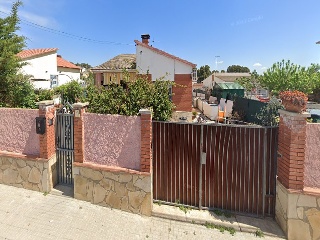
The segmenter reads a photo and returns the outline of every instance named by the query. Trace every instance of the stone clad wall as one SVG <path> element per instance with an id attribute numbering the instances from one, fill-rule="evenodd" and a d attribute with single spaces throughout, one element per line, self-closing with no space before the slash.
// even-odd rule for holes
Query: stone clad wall
<path id="1" fill-rule="evenodd" d="M 92 203 L 125 211 L 144 215 L 151 216 L 152 202 L 151 179 L 151 174 L 139 172 L 132 170 L 104 166 L 86 163 L 74 163 L 73 167 L 74 179 L 74 197 L 78 199 L 88 201 Z"/>
<path id="2" fill-rule="evenodd" d="M 320 191 L 316 192 L 296 191 L 289 190 L 284 187 L 281 183 L 277 181 L 276 219 L 281 227 L 287 234 L 288 240 L 298 240 L 302 239 L 306 240 L 313 239 L 320 239 Z"/>
<path id="3" fill-rule="evenodd" d="M 31 158 L 22 155 L 4 154 L 0 154 L 0 184 L 4 184 L 17 187 L 43 192 L 50 192 L 57 181 L 55 165 L 55 156 L 50 159 Z"/>

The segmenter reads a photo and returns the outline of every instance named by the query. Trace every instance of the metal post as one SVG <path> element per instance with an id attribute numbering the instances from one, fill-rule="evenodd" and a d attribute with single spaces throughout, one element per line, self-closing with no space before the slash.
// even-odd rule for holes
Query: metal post
<path id="1" fill-rule="evenodd" d="M 267 143 L 267 128 L 264 128 L 264 145 L 263 162 L 263 195 L 262 193 L 263 199 L 262 199 L 263 201 L 263 218 L 265 215 L 265 205 L 266 189 L 266 159 Z"/>
<path id="2" fill-rule="evenodd" d="M 203 125 L 201 125 L 201 129 L 200 142 L 200 158 L 199 175 L 199 208 L 201 211 L 202 207 L 202 167 L 204 154 L 203 153 Z"/>

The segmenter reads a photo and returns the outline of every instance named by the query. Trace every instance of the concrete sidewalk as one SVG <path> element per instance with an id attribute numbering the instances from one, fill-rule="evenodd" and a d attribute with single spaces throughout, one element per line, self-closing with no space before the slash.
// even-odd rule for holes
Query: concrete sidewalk
<path id="1" fill-rule="evenodd" d="M 121 211 L 98 206 L 68 197 L 51 194 L 45 194 L 33 191 L 8 186 L 0 184 L 0 239 L 88 239 L 92 240 L 99 239 L 182 239 L 259 239 L 254 234 L 245 232 L 236 232 L 233 236 L 227 232 L 222 233 L 215 229 L 206 228 L 206 226 L 156 217 L 146 217 Z M 266 236 L 264 239 L 279 239 L 279 237 Z"/>

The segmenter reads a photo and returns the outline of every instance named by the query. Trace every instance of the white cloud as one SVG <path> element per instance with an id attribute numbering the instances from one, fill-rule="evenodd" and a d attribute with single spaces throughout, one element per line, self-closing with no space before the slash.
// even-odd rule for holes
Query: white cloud
<path id="1" fill-rule="evenodd" d="M 43 26 L 48 27 L 50 24 L 50 19 L 39 15 L 34 14 L 30 12 L 22 11 L 21 10 L 19 14 L 21 18 L 33 23 Z"/>
<path id="2" fill-rule="evenodd" d="M 31 5 L 31 3 L 30 3 L 26 0 L 22 6 L 18 9 L 18 14 L 23 24 L 23 20 L 27 21 L 46 27 L 54 26 L 56 22 L 48 13 L 44 13 L 44 9 L 40 8 L 36 9 L 35 9 L 33 5 L 31 10 L 29 5 Z M 0 14 L 4 16 L 5 17 L 10 15 L 12 6 L 14 2 L 13 0 L 0 0 Z M 40 9 L 41 13 L 39 14 L 38 14 L 34 12 L 39 10 Z M 38 5 L 36 4 L 32 3 L 35 5 Z"/>
<path id="3" fill-rule="evenodd" d="M 266 67 L 262 67 L 261 70 L 266 70 L 268 68 Z"/>
<path id="4" fill-rule="evenodd" d="M 254 67 L 262 67 L 262 64 L 258 63 L 254 63 L 253 66 Z"/>

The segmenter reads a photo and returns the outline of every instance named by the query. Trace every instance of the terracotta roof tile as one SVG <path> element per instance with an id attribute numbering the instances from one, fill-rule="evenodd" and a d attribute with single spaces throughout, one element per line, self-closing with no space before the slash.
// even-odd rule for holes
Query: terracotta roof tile
<path id="1" fill-rule="evenodd" d="M 194 68 L 196 67 L 196 64 L 192 63 L 188 61 L 175 56 L 161 50 L 153 47 L 147 44 L 141 42 L 137 40 L 133 41 L 138 45 L 140 45 L 149 49 L 161 55 L 165 56 L 169 58 L 174 59 L 181 62 L 191 66 Z"/>
<path id="2" fill-rule="evenodd" d="M 60 67 L 75 69 L 81 69 L 81 67 L 77 66 L 74 64 L 64 59 L 59 55 L 57 57 L 57 66 Z"/>
<path id="3" fill-rule="evenodd" d="M 23 59 L 32 57 L 48 53 L 55 52 L 59 49 L 57 48 L 43 48 L 41 49 L 30 49 L 24 50 L 17 54 L 19 57 Z"/>

